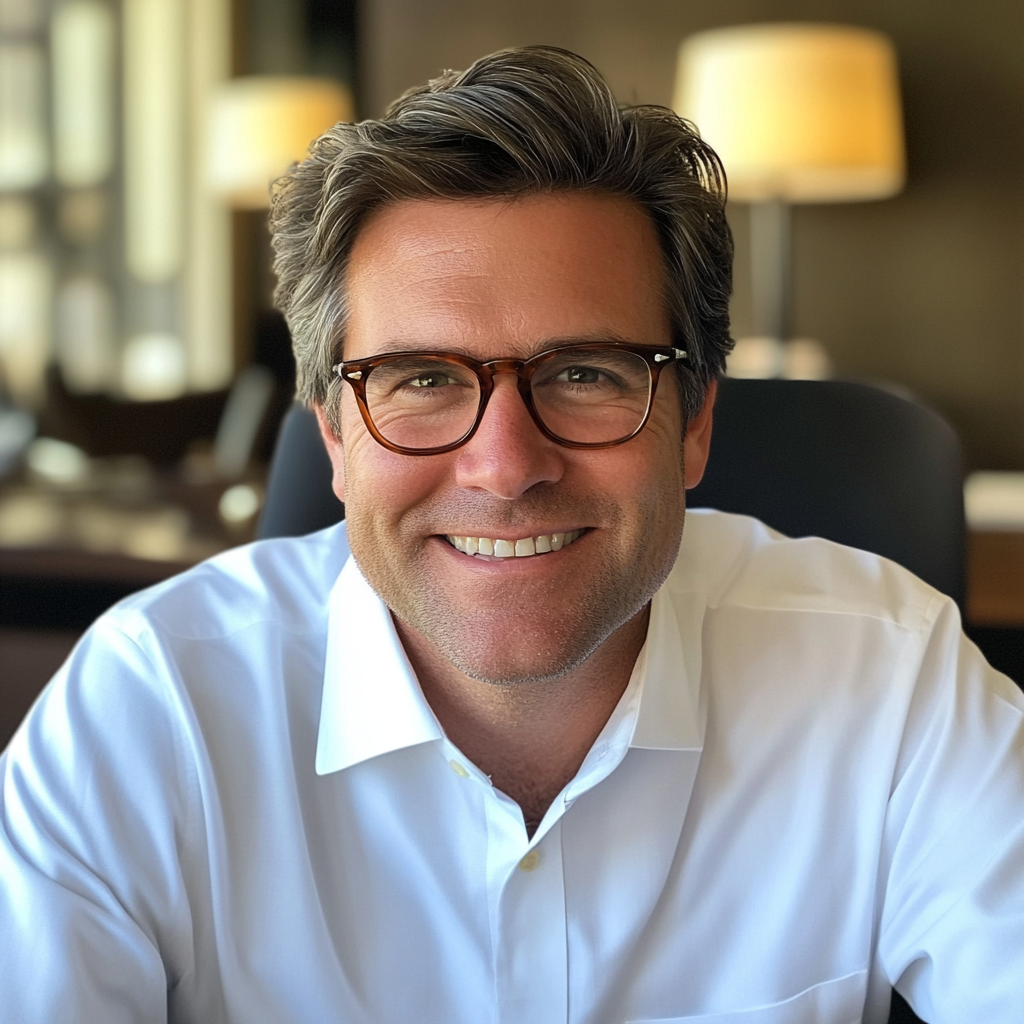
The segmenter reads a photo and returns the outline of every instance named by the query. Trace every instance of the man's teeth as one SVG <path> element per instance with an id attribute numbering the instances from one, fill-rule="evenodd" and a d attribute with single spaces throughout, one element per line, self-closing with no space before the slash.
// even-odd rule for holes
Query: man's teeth
<path id="1" fill-rule="evenodd" d="M 480 537 L 448 535 L 447 539 L 456 549 L 470 555 L 481 554 L 500 558 L 523 557 L 556 551 L 570 544 L 582 535 L 582 529 L 523 538 L 513 541 Z"/>

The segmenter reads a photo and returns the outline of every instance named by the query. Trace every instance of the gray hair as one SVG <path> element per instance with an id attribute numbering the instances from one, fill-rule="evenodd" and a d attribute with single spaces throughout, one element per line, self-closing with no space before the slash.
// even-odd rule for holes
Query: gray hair
<path id="1" fill-rule="evenodd" d="M 348 258 L 364 219 L 375 210 L 406 199 L 514 198 L 545 192 L 582 191 L 628 198 L 646 211 L 657 229 L 666 271 L 666 303 L 674 345 L 689 351 L 691 371 L 679 373 L 684 416 L 700 410 L 708 383 L 722 372 L 730 347 L 728 302 L 731 290 L 732 238 L 725 216 L 726 180 L 718 156 L 701 140 L 694 127 L 668 109 L 655 106 L 620 106 L 595 68 L 579 56 L 557 48 L 538 46 L 502 51 L 480 59 L 464 72 L 447 71 L 424 86 L 408 91 L 390 106 L 382 119 L 336 125 L 312 144 L 309 156 L 274 184 L 270 219 L 278 283 L 275 298 L 291 329 L 296 357 L 298 398 L 323 409 L 337 432 L 337 391 L 342 384 L 331 368 L 342 351 L 347 315 L 344 281 Z"/>

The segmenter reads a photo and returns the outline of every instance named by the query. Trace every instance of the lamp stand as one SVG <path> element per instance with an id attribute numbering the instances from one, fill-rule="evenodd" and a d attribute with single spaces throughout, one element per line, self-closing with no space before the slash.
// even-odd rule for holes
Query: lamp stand
<path id="1" fill-rule="evenodd" d="M 751 282 L 752 286 L 752 323 L 754 335 L 784 342 L 791 336 L 791 213 L 789 204 L 780 198 L 750 203 Z"/>

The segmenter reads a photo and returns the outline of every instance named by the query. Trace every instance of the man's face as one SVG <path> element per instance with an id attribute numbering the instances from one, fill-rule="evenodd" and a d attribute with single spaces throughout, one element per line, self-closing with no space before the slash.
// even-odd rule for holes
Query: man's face
<path id="1" fill-rule="evenodd" d="M 710 408 L 690 423 L 684 443 L 678 394 L 671 367 L 663 375 L 648 425 L 635 439 L 609 449 L 572 451 L 541 435 L 517 391 L 515 374 L 499 374 L 479 430 L 465 446 L 447 454 L 419 457 L 394 454 L 376 443 L 364 427 L 350 388 L 342 396 L 340 442 L 325 430 L 338 495 L 345 501 L 350 545 L 363 573 L 405 628 L 417 631 L 441 656 L 470 677 L 498 682 L 557 677 L 582 663 L 612 633 L 641 613 L 674 564 L 684 523 L 684 488 L 699 481 L 708 449 Z M 515 201 L 404 201 L 376 213 L 362 229 L 351 255 L 347 283 L 350 312 L 344 358 L 352 359 L 396 351 L 426 349 L 462 353 L 478 359 L 521 358 L 573 341 L 613 340 L 667 346 L 671 338 L 662 295 L 663 270 L 655 229 L 638 207 L 620 199 L 580 194 L 539 196 Z M 465 554 L 448 540 L 455 536 L 509 541 L 578 532 L 578 538 L 554 552 L 502 558 Z"/>

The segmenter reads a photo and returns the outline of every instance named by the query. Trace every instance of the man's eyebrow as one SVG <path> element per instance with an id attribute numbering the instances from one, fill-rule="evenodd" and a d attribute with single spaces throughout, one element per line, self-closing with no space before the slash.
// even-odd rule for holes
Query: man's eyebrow
<path id="1" fill-rule="evenodd" d="M 656 344 L 646 339 L 634 340 L 614 332 L 597 332 L 588 334 L 559 336 L 546 338 L 527 348 L 518 349 L 515 354 L 508 353 L 490 354 L 486 359 L 509 358 L 526 358 L 551 349 L 567 346 L 589 344 Z M 439 341 L 435 342 L 421 340 L 397 339 L 382 347 L 378 354 L 387 354 L 397 352 L 443 352 L 462 356 L 473 359 L 478 359 L 477 355 L 469 350 L 465 344 Z"/>

